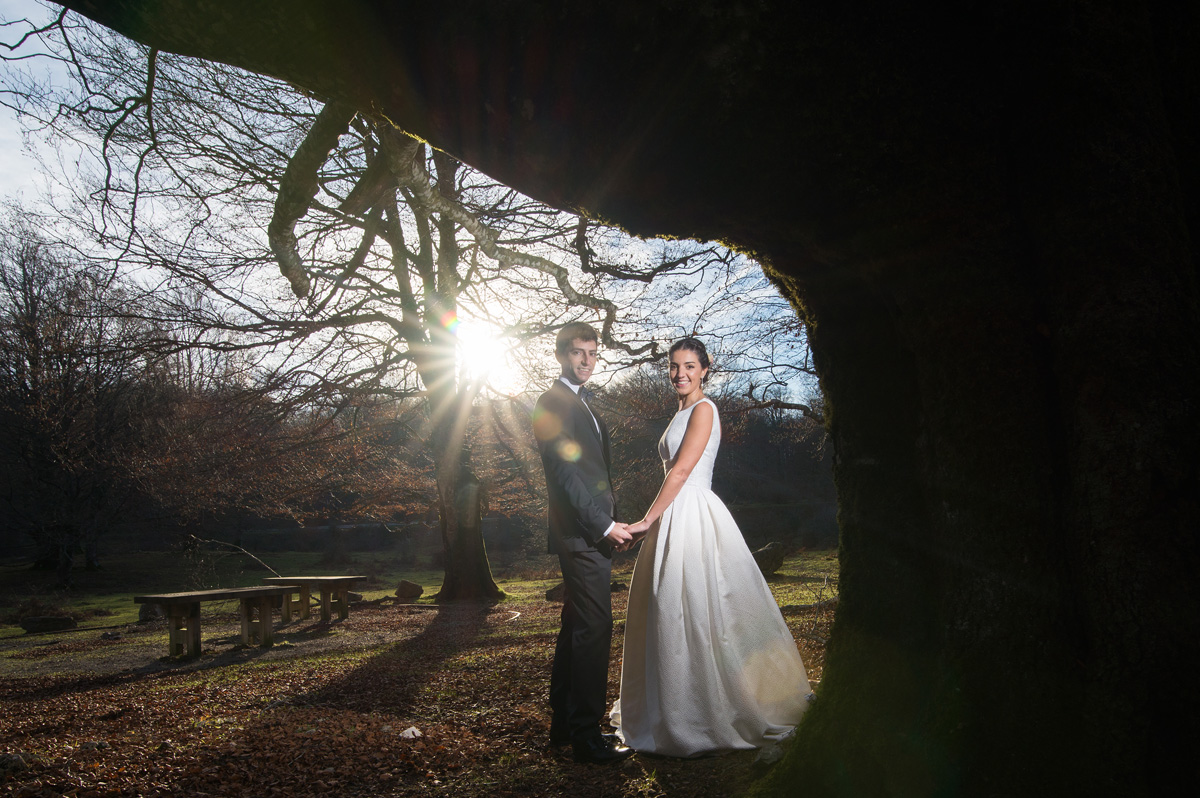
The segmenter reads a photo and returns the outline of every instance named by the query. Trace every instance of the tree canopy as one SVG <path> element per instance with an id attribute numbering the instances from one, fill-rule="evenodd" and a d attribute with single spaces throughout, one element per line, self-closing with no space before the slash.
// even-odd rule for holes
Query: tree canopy
<path id="1" fill-rule="evenodd" d="M 812 411 L 791 392 L 813 390 L 803 325 L 752 261 L 716 244 L 635 238 L 607 225 L 533 201 L 394 128 L 388 120 L 242 70 L 145 48 L 78 18 L 61 15 L 12 51 L 32 50 L 32 67 L 13 71 L 6 100 L 61 148 L 77 147 L 81 155 L 58 173 L 60 190 L 43 212 L 46 229 L 94 259 L 108 259 L 138 296 L 122 311 L 158 334 L 147 344 L 166 354 L 198 350 L 237 354 L 269 401 L 336 411 L 370 398 L 419 397 L 428 403 L 420 434 L 434 453 L 447 568 L 446 598 L 494 594 L 479 531 L 482 507 L 466 429 L 480 390 L 506 395 L 523 407 L 557 370 L 548 343 L 560 325 L 582 317 L 594 321 L 606 346 L 608 377 L 661 356 L 671 337 L 702 330 L 722 357 L 723 372 L 750 400 Z"/>

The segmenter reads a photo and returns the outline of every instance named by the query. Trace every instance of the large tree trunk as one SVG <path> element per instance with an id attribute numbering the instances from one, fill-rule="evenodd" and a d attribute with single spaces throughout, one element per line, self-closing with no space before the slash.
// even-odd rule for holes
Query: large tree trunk
<path id="1" fill-rule="evenodd" d="M 837 795 L 1169 795 L 1196 781 L 1193 750 L 1200 737 L 1198 682 L 1185 676 L 1196 663 L 1197 482 L 1198 420 L 1194 370 L 1200 361 L 1195 264 L 1146 17 L 1093 14 L 1083 8 L 1059 37 L 1038 43 L 1057 64 L 1013 62 L 1000 85 L 993 65 L 971 77 L 984 102 L 949 95 L 932 119 L 955 133 L 939 142 L 940 160 L 898 175 L 874 204 L 841 217 L 844 235 L 821 242 L 839 268 L 823 271 L 779 262 L 784 288 L 807 309 L 831 419 L 842 534 L 842 594 L 818 700 L 788 758 L 761 791 L 776 794 Z M 933 78 L 914 70 L 893 79 L 935 86 Z M 938 132 L 922 125 L 919 136 L 937 141 Z"/>
<path id="2" fill-rule="evenodd" d="M 494 600 L 504 596 L 492 577 L 482 532 L 482 488 L 471 467 L 469 446 L 464 439 L 467 416 L 471 411 L 469 398 L 453 395 L 447 400 L 453 404 L 441 409 L 430 446 L 437 459 L 437 483 L 439 515 L 445 560 L 444 582 L 436 596 L 437 601 L 472 600 Z"/>
<path id="3" fill-rule="evenodd" d="M 483 505 L 481 487 L 472 469 L 469 432 L 474 394 L 458 384 L 456 362 L 456 340 L 453 332 L 445 326 L 431 324 L 430 329 L 431 344 L 420 351 L 422 356 L 418 363 L 422 380 L 427 387 L 428 445 L 435 460 L 439 518 L 444 554 L 444 581 L 435 598 L 440 601 L 473 600 L 494 600 L 504 596 L 492 577 L 482 532 Z M 453 310 L 453 304 L 446 300 L 446 304 L 434 307 L 430 315 L 436 319 Z M 450 259 L 457 258 L 457 251 L 445 251 L 442 256 Z"/>
<path id="4" fill-rule="evenodd" d="M 450 456 L 439 470 L 438 484 L 439 512 L 446 563 L 444 581 L 436 597 L 439 601 L 462 600 L 494 600 L 504 596 L 492 576 L 483 540 L 482 527 L 482 488 L 470 465 L 468 452 L 460 451 L 458 457 Z"/>
<path id="5" fill-rule="evenodd" d="M 469 431 L 475 394 L 459 377 L 457 365 L 457 339 L 452 326 L 444 320 L 457 317 L 460 257 L 455 222 L 442 213 L 434 216 L 438 237 L 436 272 L 438 296 L 430 300 L 428 326 L 433 357 L 422 361 L 422 377 L 430 396 L 433 431 L 430 442 L 437 462 L 437 482 L 439 510 L 445 557 L 445 579 L 436 597 L 440 601 L 498 599 L 504 594 L 494 582 L 485 549 L 482 528 L 483 505 L 481 487 L 472 469 Z M 458 198 L 457 174 L 460 164 L 442 152 L 435 151 L 436 187 L 441 195 L 453 200 Z"/>

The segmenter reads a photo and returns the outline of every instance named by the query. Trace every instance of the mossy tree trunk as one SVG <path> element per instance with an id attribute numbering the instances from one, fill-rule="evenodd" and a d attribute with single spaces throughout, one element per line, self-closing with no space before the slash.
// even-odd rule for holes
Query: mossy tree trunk
<path id="1" fill-rule="evenodd" d="M 921 106 L 916 140 L 892 140 L 894 152 L 934 144 L 941 155 L 898 166 L 874 203 L 842 213 L 835 228 L 845 233 L 820 242 L 839 267 L 823 271 L 783 260 L 775 264 L 781 285 L 807 310 L 830 416 L 841 523 L 842 594 L 819 697 L 786 761 L 759 789 L 773 795 L 1168 795 L 1196 777 L 1189 751 L 1200 738 L 1198 681 L 1184 677 L 1197 661 L 1195 575 L 1199 561 L 1196 502 L 1198 434 L 1194 370 L 1200 361 L 1195 256 L 1171 138 L 1172 109 L 1165 106 L 1146 15 L 1083 7 L 1029 60 L 1007 53 L 1007 69 L 990 62 Z M 930 64 L 891 74 L 901 89 L 939 86 Z M 846 161 L 882 155 L 865 147 Z"/>

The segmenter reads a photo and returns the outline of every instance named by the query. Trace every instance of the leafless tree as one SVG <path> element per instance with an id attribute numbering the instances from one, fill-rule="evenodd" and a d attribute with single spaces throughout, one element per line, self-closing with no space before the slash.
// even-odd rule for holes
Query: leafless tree
<path id="1" fill-rule="evenodd" d="M 205 347 L 242 352 L 272 401 L 293 406 L 346 407 L 360 395 L 424 398 L 427 413 L 422 432 L 436 458 L 436 482 L 447 568 L 441 598 L 497 596 L 480 535 L 482 489 L 467 444 L 467 420 L 487 382 L 463 367 L 460 324 L 481 326 L 513 343 L 511 368 L 523 372 L 526 385 L 543 384 L 556 370 L 547 340 L 565 322 L 590 318 L 601 330 L 613 373 L 661 357 L 663 341 L 698 331 L 730 353 L 729 374 L 742 373 L 750 397 L 810 372 L 802 328 L 753 263 L 714 244 L 636 240 L 601 224 L 536 203 L 399 131 L 384 118 L 304 94 L 278 81 L 141 47 L 66 14 L 36 29 L 36 41 L 51 63 L 74 80 L 54 86 L 31 71 L 11 71 L 4 101 L 25 114 L 64 151 L 77 148 L 51 217 L 79 223 L 86 238 L 158 300 L 143 304 L 142 320 L 163 331 L 161 349 Z M 168 297 L 199 291 L 211 300 L 204 303 L 171 303 Z M 8 34 L 12 45 L 28 45 L 27 28 Z M 199 333 L 189 340 L 173 333 L 180 324 Z"/>
<path id="2" fill-rule="evenodd" d="M 22 227 L 19 218 L 8 217 L 0 229 L 0 460 L 0 497 L 10 524 L 34 537 L 41 567 L 57 568 L 60 583 L 68 584 L 76 550 L 82 545 L 87 551 L 89 568 L 96 565 L 95 544 L 99 536 L 121 514 L 137 491 L 133 466 L 143 453 L 145 425 L 162 409 L 157 397 L 144 380 L 147 364 L 143 356 L 147 329 L 129 317 L 102 311 L 130 298 L 97 264 L 78 268 Z"/>

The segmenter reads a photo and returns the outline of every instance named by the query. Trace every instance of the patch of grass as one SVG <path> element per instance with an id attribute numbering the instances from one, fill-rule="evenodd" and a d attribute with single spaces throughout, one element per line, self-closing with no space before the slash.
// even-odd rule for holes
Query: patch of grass
<path id="1" fill-rule="evenodd" d="M 438 607 L 377 604 L 353 609 L 348 620 L 330 625 L 302 622 L 277 627 L 275 649 L 236 648 L 237 622 L 229 606 L 214 605 L 214 615 L 204 621 L 205 652 L 198 661 L 165 661 L 165 633 L 136 628 L 116 642 L 65 636 L 45 658 L 33 641 L 6 641 L 3 650 L 21 650 L 21 659 L 2 659 L 0 726 L 7 729 L 6 744 L 39 753 L 46 764 L 22 776 L 29 790 L 47 784 L 60 792 L 86 792 L 100 777 L 115 790 L 135 791 L 149 772 L 191 794 L 268 794 L 281 786 L 293 796 L 327 794 L 331 778 L 338 779 L 337 793 L 415 798 L 439 793 L 466 796 L 563 794 L 591 798 L 745 794 L 756 776 L 752 751 L 692 760 L 639 756 L 617 767 L 601 768 L 573 763 L 569 750 L 548 748 L 546 694 L 560 607 L 543 597 L 559 576 L 531 570 L 531 579 L 502 578 L 509 599 L 500 605 L 460 603 Z M 836 552 L 804 552 L 787 559 L 770 586 L 783 604 L 805 604 L 827 573 L 836 573 Z M 384 584 L 364 595 L 390 595 L 393 579 L 408 578 L 435 592 L 441 573 L 394 571 L 391 559 L 381 557 L 374 574 Z M 125 601 L 144 588 L 128 581 L 106 593 L 71 593 L 63 606 L 101 606 L 112 597 Z M 616 696 L 627 591 L 612 596 L 618 629 L 611 652 L 609 696 Z M 309 573 L 318 553 L 300 553 L 293 560 L 270 555 L 280 573 Z M 89 757 L 87 770 L 78 765 L 80 745 L 94 738 L 122 741 Z M 797 634 L 811 676 L 820 662 L 815 642 Z M 784 612 L 790 627 L 821 620 L 813 612 Z M 424 736 L 408 740 L 400 734 L 414 725 Z M 133 657 L 103 659 L 125 646 Z M 18 671 L 45 662 L 53 671 Z M 347 572 L 367 574 L 360 559 Z"/>
<path id="2" fill-rule="evenodd" d="M 657 778 L 657 770 L 651 770 L 640 777 L 632 778 L 626 783 L 623 795 L 633 798 L 655 798 L 666 795 Z"/>
<path id="3" fill-rule="evenodd" d="M 396 588 L 402 579 L 421 585 L 424 591 L 418 602 L 427 602 L 440 590 L 444 574 L 440 571 L 426 570 L 416 571 L 403 569 L 397 564 L 381 572 L 367 581 L 356 586 L 355 590 L 363 595 L 364 600 L 376 600 L 381 598 L 394 596 Z"/>
<path id="4" fill-rule="evenodd" d="M 63 610 L 58 604 L 50 600 L 46 600 L 36 597 L 31 597 L 18 604 L 14 610 L 2 617 L 3 622 L 9 624 L 17 624 L 22 618 L 39 616 L 60 617 L 75 617 L 77 621 L 84 613 L 78 612 L 73 614 Z"/>
<path id="5" fill-rule="evenodd" d="M 547 555 L 525 563 L 508 565 L 495 568 L 493 572 L 498 582 L 522 582 L 552 580 L 560 580 L 559 566 L 555 558 Z"/>
<path id="6" fill-rule="evenodd" d="M 101 628 L 123 625 L 137 621 L 138 609 L 131 603 L 129 594 L 97 593 L 81 595 L 61 591 L 39 592 L 24 595 L 13 590 L 10 582 L 8 591 L 0 596 L 0 639 L 26 634 L 18 624 L 22 618 L 34 616 L 70 617 L 76 621 L 79 628 Z"/>
<path id="7" fill-rule="evenodd" d="M 75 569 L 71 589 L 52 588 L 56 575 L 52 572 L 32 570 L 29 566 L 0 568 L 0 639 L 25 634 L 17 624 L 21 617 L 34 614 L 54 614 L 76 618 L 82 629 L 126 625 L 138 621 L 139 606 L 132 601 L 133 595 L 224 587 L 241 587 L 261 584 L 264 577 L 273 575 L 249 557 L 236 551 L 133 551 L 117 553 L 105 559 L 101 570 Z M 281 575 L 365 575 L 367 579 L 355 587 L 367 601 L 392 596 L 401 578 L 416 582 L 424 587 L 423 603 L 440 589 L 443 572 L 430 570 L 407 570 L 400 565 L 400 558 L 389 552 L 358 552 L 344 565 L 333 569 L 321 566 L 321 552 L 270 552 L 255 555 Z M 28 611 L 35 604 L 46 612 Z"/>
<path id="8" fill-rule="evenodd" d="M 837 582 L 839 567 L 836 550 L 827 551 L 805 552 L 786 558 L 778 571 L 766 579 L 779 606 L 812 604 L 837 596 Z"/>

